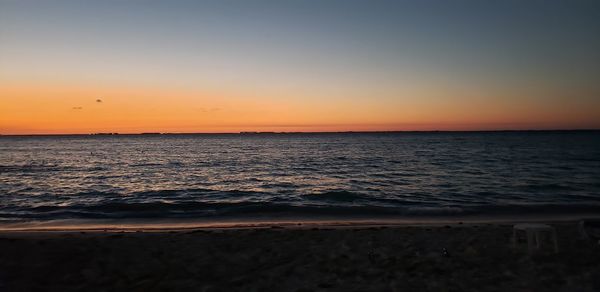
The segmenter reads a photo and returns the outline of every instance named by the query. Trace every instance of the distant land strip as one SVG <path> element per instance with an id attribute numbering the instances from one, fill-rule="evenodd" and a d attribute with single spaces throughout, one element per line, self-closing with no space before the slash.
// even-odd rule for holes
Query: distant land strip
<path id="1" fill-rule="evenodd" d="M 0 134 L 3 137 L 19 137 L 42 136 L 167 136 L 171 135 L 175 136 L 180 135 L 294 135 L 309 134 L 311 135 L 330 134 L 414 134 L 447 133 L 532 133 L 567 133 L 586 132 L 600 132 L 600 129 L 549 129 L 545 130 L 425 130 L 421 131 L 417 130 L 413 131 L 325 131 L 319 132 L 301 131 L 289 132 L 283 131 L 279 132 L 271 131 L 253 131 L 231 132 L 212 133 L 200 132 L 179 133 L 175 132 L 153 132 L 131 133 L 104 132 L 96 133 L 66 134 Z"/>

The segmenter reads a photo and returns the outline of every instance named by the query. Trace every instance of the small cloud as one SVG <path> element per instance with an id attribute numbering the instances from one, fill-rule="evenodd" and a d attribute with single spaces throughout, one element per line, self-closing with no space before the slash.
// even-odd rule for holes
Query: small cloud
<path id="1" fill-rule="evenodd" d="M 103 102 L 102 99 L 96 99 L 96 103 L 102 103 Z"/>
<path id="2" fill-rule="evenodd" d="M 84 108 L 82 107 L 74 107 L 71 109 L 76 110 L 81 110 Z"/>

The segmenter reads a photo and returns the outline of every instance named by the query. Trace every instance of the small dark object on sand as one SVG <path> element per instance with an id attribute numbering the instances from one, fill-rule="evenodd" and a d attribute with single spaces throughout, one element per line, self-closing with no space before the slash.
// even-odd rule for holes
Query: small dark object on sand
<path id="1" fill-rule="evenodd" d="M 371 262 L 374 262 L 376 259 L 376 255 L 374 251 L 374 250 L 371 249 L 368 253 L 368 257 Z"/>

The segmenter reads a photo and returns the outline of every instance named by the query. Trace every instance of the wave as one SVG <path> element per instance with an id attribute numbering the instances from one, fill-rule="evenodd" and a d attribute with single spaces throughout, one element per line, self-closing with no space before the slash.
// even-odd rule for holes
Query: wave
<path id="1" fill-rule="evenodd" d="M 520 186 L 521 189 L 539 191 L 572 191 L 577 190 L 579 189 L 570 186 L 552 183 L 549 183 L 545 184 L 528 184 Z"/>
<path id="2" fill-rule="evenodd" d="M 78 168 L 70 166 L 53 164 L 23 164 L 21 165 L 0 165 L 0 172 L 5 172 L 7 173 L 12 172 L 21 173 L 42 172 L 48 172 L 67 171 L 71 171 L 78 170 Z"/>
<path id="3" fill-rule="evenodd" d="M 73 204 L 67 205 L 49 204 L 26 207 L 22 206 L 5 207 L 0 208 L 0 219 L 23 220 L 70 219 L 96 218 L 101 219 L 120 218 L 211 218 L 262 217 L 310 217 L 317 216 L 344 217 L 365 216 L 369 217 L 394 216 L 412 217 L 429 216 L 509 215 L 555 214 L 600 213 L 600 204 L 533 204 L 511 205 L 474 205 L 470 206 L 450 205 L 436 206 L 411 202 L 399 203 L 394 206 L 372 205 L 340 205 L 322 204 L 307 202 L 300 203 L 286 202 L 251 201 L 229 202 L 193 201 L 165 201 L 133 202 L 110 200 L 111 201 L 88 204 Z M 339 201 L 343 197 L 348 200 L 346 192 L 330 192 L 325 195 Z"/>
<path id="4" fill-rule="evenodd" d="M 364 200 L 368 199 L 366 196 L 358 193 L 342 190 L 335 191 L 325 191 L 327 192 L 309 194 L 305 195 L 305 198 L 316 200 L 338 201 L 339 202 L 352 202 L 360 200 Z"/>

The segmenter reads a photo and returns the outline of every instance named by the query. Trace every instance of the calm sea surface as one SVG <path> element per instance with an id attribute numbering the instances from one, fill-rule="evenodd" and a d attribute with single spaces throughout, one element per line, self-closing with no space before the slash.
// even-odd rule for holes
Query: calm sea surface
<path id="1" fill-rule="evenodd" d="M 600 213 L 600 132 L 582 132 L 401 133 L 377 134 L 300 134 L 111 136 L 19 137 L 0 137 L 0 220 L 4 222 L 76 218 L 221 218 L 256 216 L 265 218 L 285 216 L 409 216 L 579 213 L 583 212 Z"/>

